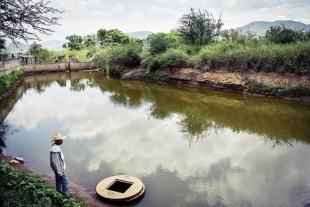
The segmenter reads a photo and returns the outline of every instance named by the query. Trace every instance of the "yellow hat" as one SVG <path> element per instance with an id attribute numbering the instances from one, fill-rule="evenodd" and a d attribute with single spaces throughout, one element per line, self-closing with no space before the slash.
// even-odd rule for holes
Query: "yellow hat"
<path id="1" fill-rule="evenodd" d="M 55 133 L 53 136 L 53 140 L 52 141 L 62 140 L 66 138 L 66 136 L 62 135 L 60 134 L 62 133 Z"/>

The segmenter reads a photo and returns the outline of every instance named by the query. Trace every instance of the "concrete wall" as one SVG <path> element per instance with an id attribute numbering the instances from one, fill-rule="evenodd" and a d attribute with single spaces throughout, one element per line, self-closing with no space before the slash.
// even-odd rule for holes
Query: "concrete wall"
<path id="1" fill-rule="evenodd" d="M 94 69 L 94 67 L 92 63 L 93 62 L 70 62 L 70 71 L 83 70 L 87 70 Z"/>
<path id="2" fill-rule="evenodd" d="M 21 70 L 21 65 L 19 59 L 11 59 L 9 60 L 5 60 L 7 61 L 0 62 L 0 77 L 5 74 L 8 74 L 14 70 Z"/>
<path id="3" fill-rule="evenodd" d="M 65 62 L 61 63 L 48 63 L 32 64 L 22 65 L 21 68 L 25 73 L 29 73 L 46 72 L 63 72 L 69 70 L 69 63 L 64 63 Z"/>
<path id="4" fill-rule="evenodd" d="M 96 69 L 97 67 L 97 62 L 94 61 L 90 62 L 71 62 L 67 63 L 63 62 L 55 63 L 49 63 L 29 64 L 22 64 L 19 59 L 12 59 L 4 62 L 0 62 L 0 77 L 4 74 L 9 74 L 11 71 L 16 70 L 22 70 L 26 73 L 30 73 L 51 72 L 61 72 L 68 71 L 87 70 Z"/>

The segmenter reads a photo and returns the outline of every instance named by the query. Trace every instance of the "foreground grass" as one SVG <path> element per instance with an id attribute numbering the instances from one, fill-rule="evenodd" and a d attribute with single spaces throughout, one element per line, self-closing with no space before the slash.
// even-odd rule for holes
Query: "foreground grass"
<path id="1" fill-rule="evenodd" d="M 50 207 L 57 206 L 72 207 L 76 207 L 83 206 L 85 201 L 75 193 L 70 193 L 69 196 L 64 196 L 56 191 L 49 185 L 38 175 L 34 173 L 22 173 L 10 166 L 9 164 L 2 160 L 0 160 L 0 206 L 6 207 L 33 206 L 39 206 Z"/>

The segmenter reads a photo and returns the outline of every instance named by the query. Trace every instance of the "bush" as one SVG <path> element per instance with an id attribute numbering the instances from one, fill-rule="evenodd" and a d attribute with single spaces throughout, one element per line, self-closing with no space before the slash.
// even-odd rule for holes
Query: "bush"
<path id="1" fill-rule="evenodd" d="M 266 31 L 266 33 L 265 38 L 268 40 L 277 44 L 282 44 L 295 43 L 295 42 L 304 40 L 304 38 L 305 36 L 303 31 L 301 30 L 294 30 L 287 28 L 283 23 L 282 26 L 271 26 L 269 30 Z"/>
<path id="2" fill-rule="evenodd" d="M 15 80 L 17 80 L 20 75 L 22 75 L 23 72 L 21 71 L 12 71 L 11 73 L 7 74 L 4 75 L 0 77 L 0 94 L 2 94 L 7 91 L 7 90 L 11 85 L 12 84 L 13 84 Z"/>
<path id="3" fill-rule="evenodd" d="M 162 68 L 176 68 L 183 67 L 185 66 L 188 59 L 189 59 L 188 55 L 183 52 L 183 51 L 176 49 L 170 49 L 166 52 L 157 56 L 154 61 L 157 61 L 159 66 Z"/>
<path id="4" fill-rule="evenodd" d="M 128 44 L 123 46 L 118 46 L 110 47 L 108 50 L 108 59 L 107 61 L 109 65 L 114 65 L 123 66 L 131 68 L 137 67 L 140 65 L 141 59 L 139 55 L 139 54 L 142 50 L 142 45 L 136 42 L 132 42 Z"/>
<path id="5" fill-rule="evenodd" d="M 163 33 L 155 33 L 157 34 L 152 34 L 147 37 L 145 41 L 146 42 L 146 46 L 151 54 L 154 55 L 162 53 L 166 51 L 169 45 L 169 39 L 167 38 L 167 34 Z"/>
<path id="6" fill-rule="evenodd" d="M 124 70 L 125 70 L 124 66 L 110 66 L 109 69 L 109 75 L 111 76 L 120 77 Z"/>
<path id="7" fill-rule="evenodd" d="M 53 206 L 76 207 L 83 206 L 85 201 L 75 193 L 71 193 L 67 196 L 63 196 L 63 195 L 57 192 L 42 179 L 39 175 L 32 173 L 22 173 L 18 171 L 12 167 L 2 160 L 0 160 L 0 206 Z"/>

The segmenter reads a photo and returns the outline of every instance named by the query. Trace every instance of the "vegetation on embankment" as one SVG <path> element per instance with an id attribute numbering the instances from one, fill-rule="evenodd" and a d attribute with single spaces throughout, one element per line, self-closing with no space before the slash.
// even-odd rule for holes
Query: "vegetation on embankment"
<path id="1" fill-rule="evenodd" d="M 19 70 L 17 71 L 12 71 L 11 73 L 2 75 L 0 78 L 0 96 L 6 93 L 12 85 L 13 84 L 18 80 L 21 75 L 22 77 L 23 72 Z"/>
<path id="2" fill-rule="evenodd" d="M 19 206 L 55 206 L 74 207 L 83 206 L 85 201 L 75 193 L 71 193 L 67 196 L 63 196 L 63 195 L 57 192 L 49 185 L 38 175 L 34 173 L 23 173 L 10 166 L 6 161 L 0 160 L 0 206 L 8 206 L 12 207 Z"/>

